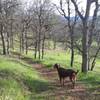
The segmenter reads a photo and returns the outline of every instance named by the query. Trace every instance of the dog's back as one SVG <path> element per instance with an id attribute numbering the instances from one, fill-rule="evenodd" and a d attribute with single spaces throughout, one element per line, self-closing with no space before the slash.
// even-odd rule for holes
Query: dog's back
<path id="1" fill-rule="evenodd" d="M 71 69 L 65 69 L 60 67 L 59 70 L 59 72 L 58 72 L 61 77 L 69 77 L 73 75 L 74 72 L 75 74 L 75 71 Z"/>

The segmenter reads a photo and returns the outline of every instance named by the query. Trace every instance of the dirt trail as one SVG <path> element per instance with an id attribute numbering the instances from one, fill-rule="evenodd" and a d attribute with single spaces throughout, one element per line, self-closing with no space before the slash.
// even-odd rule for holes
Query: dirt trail
<path id="1" fill-rule="evenodd" d="M 89 99 L 89 95 L 91 98 L 90 92 L 89 94 L 87 90 L 86 92 L 86 88 L 82 83 L 78 82 L 77 82 L 75 87 L 76 88 L 72 89 L 72 85 L 70 81 L 67 79 L 65 81 L 65 86 L 63 87 L 61 86 L 58 78 L 58 74 L 56 70 L 52 69 L 49 69 L 40 64 L 33 64 L 32 66 L 39 72 L 42 77 L 49 81 L 50 84 L 53 88 L 53 90 L 51 94 L 50 95 L 50 96 L 54 96 L 55 98 L 55 100 L 96 100 L 94 99 Z"/>
<path id="2" fill-rule="evenodd" d="M 31 59 L 25 58 L 22 59 L 27 62 L 29 64 L 35 69 L 39 72 L 40 76 L 41 76 L 45 79 L 48 80 L 49 84 L 52 88 L 50 91 L 46 100 L 100 100 L 100 95 L 95 94 L 95 91 L 92 91 L 88 90 L 84 84 L 81 83 L 83 82 L 77 81 L 74 89 L 72 89 L 72 85 L 70 81 L 67 79 L 65 81 L 65 86 L 63 87 L 61 86 L 59 81 L 58 74 L 56 70 L 47 68 L 38 62 L 33 62 Z M 53 97 L 53 99 L 50 98 Z"/>
<path id="3" fill-rule="evenodd" d="M 72 89 L 72 85 L 70 81 L 67 78 L 65 81 L 65 85 L 63 88 L 60 84 L 57 71 L 56 70 L 47 68 L 44 66 L 38 61 L 36 63 L 36 61 L 34 62 L 32 58 L 25 57 L 21 55 L 15 54 L 13 54 L 12 57 L 20 58 L 20 59 L 24 61 L 30 65 L 39 72 L 40 76 L 41 76 L 45 79 L 48 80 L 49 84 L 52 88 L 47 95 L 47 99 L 40 99 L 43 100 L 100 100 L 100 87 L 99 89 L 89 90 L 81 81 L 77 81 L 74 89 Z M 44 95 L 46 96 L 46 94 Z"/>

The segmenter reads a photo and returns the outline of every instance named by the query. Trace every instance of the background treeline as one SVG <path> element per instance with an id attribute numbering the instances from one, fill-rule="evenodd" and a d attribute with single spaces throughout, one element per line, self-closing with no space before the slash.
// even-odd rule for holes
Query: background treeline
<path id="1" fill-rule="evenodd" d="M 53 4 L 51 1 L 47 0 L 33 0 L 33 2 L 24 4 L 23 1 L 19 0 L 0 0 L 0 50 L 1 54 L 6 55 L 8 55 L 15 51 L 20 53 L 20 54 L 24 53 L 27 54 L 30 50 L 34 52 L 34 58 L 43 59 L 44 57 L 45 51 L 49 49 L 57 49 L 59 44 L 60 49 L 64 49 L 65 50 L 70 49 L 71 57 L 70 64 L 72 68 L 73 66 L 75 53 L 78 52 L 81 56 L 82 54 L 82 72 L 88 72 L 88 70 L 93 70 L 94 66 L 95 66 L 96 58 L 99 57 L 100 45 L 100 31 L 99 24 L 100 26 L 99 5 L 99 1 L 97 0 L 87 0 L 86 7 L 86 9 L 81 9 L 80 11 L 79 6 L 80 4 L 78 0 L 59 0 L 59 5 Z M 91 7 L 94 7 L 93 12 L 93 13 L 90 17 Z M 59 15 L 56 13 L 59 12 Z"/>

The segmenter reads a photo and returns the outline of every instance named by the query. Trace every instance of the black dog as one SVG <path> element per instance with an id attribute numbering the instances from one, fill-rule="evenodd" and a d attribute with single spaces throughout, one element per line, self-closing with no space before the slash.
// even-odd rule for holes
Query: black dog
<path id="1" fill-rule="evenodd" d="M 55 68 L 57 69 L 60 81 L 61 85 L 62 83 L 62 78 L 63 80 L 63 87 L 64 85 L 64 81 L 65 77 L 69 77 L 69 78 L 73 85 L 73 89 L 75 85 L 76 76 L 79 71 L 78 69 L 77 72 L 72 69 L 65 69 L 61 67 L 59 66 L 61 65 L 55 64 L 54 67 Z"/>

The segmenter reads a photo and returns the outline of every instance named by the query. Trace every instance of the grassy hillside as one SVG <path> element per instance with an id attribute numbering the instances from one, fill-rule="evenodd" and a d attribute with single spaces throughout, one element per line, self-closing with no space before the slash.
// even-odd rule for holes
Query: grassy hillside
<path id="1" fill-rule="evenodd" d="M 30 98 L 32 98 L 38 94 L 38 92 L 41 96 L 42 95 L 41 92 L 46 91 L 48 89 L 48 85 L 47 85 L 48 83 L 40 77 L 36 71 L 27 64 L 19 60 L 13 59 L 8 57 L 0 56 L 0 100 L 33 100 Z"/>

